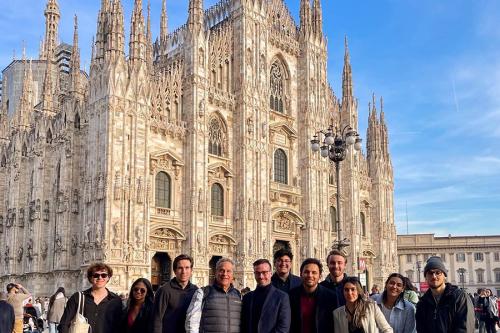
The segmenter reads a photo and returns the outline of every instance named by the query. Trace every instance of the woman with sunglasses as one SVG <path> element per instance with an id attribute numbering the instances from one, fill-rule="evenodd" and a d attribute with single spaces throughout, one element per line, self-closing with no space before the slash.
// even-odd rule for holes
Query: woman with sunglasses
<path id="1" fill-rule="evenodd" d="M 416 332 L 415 312 L 415 308 L 412 303 L 404 299 L 404 292 L 406 288 L 405 278 L 399 272 L 390 274 L 385 283 L 385 289 L 381 295 L 376 300 L 378 306 L 393 329 L 395 333 L 412 333 Z"/>
<path id="2" fill-rule="evenodd" d="M 154 298 L 152 286 L 149 280 L 144 278 L 138 278 L 132 285 L 130 290 L 124 315 L 122 322 L 122 328 L 119 332 L 130 333 L 146 333 L 152 331 L 152 321 Z"/>
<path id="3" fill-rule="evenodd" d="M 88 321 L 91 327 L 91 333 L 104 333 L 119 332 L 120 322 L 122 315 L 122 303 L 120 297 L 106 288 L 106 286 L 112 276 L 113 272 L 111 267 L 103 263 L 93 263 L 87 270 L 87 278 L 92 287 L 83 291 L 84 308 L 83 315 Z M 58 327 L 59 333 L 68 333 L 71 323 L 74 319 L 77 312 L 79 300 L 79 293 L 77 292 L 71 296 L 67 303 L 65 310 Z"/>
<path id="4" fill-rule="evenodd" d="M 357 277 L 347 277 L 344 282 L 343 289 L 343 293 L 346 301 L 345 305 L 333 311 L 334 323 L 334 332 L 357 333 L 392 333 L 393 330 L 386 320 L 378 306 L 371 300 L 364 295 L 363 289 Z"/>

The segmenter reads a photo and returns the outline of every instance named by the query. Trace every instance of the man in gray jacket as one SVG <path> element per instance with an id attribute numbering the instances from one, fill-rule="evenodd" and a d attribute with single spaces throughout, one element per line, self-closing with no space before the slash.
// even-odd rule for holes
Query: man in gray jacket
<path id="1" fill-rule="evenodd" d="M 192 296 L 198 287 L 190 282 L 192 274 L 193 260 L 189 255 L 181 254 L 174 259 L 173 266 L 175 277 L 161 287 L 157 292 L 155 296 L 155 300 L 153 310 L 153 333 L 183 333 L 186 314 L 187 309 L 191 301 Z"/>
<path id="2" fill-rule="evenodd" d="M 228 258 L 221 258 L 216 265 L 216 280 L 213 285 L 204 287 L 197 290 L 194 295 L 187 311 L 185 327 L 187 333 L 197 333 L 201 332 L 208 333 L 219 333 L 223 332 L 240 333 L 240 321 L 242 304 L 240 292 L 233 287 L 234 262 Z"/>

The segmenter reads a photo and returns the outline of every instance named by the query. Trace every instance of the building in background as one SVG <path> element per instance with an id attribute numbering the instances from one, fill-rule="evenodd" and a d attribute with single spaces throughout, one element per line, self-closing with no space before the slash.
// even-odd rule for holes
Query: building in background
<path id="1" fill-rule="evenodd" d="M 153 42 L 150 10 L 143 14 L 142 1 L 135 0 L 126 55 L 124 18 L 121 0 L 103 0 L 97 18 L 97 27 L 88 75 L 81 70 L 76 16 L 72 47 L 57 43 L 60 11 L 56 0 L 49 0 L 45 11 L 46 33 L 38 60 L 16 60 L 4 71 L 0 125 L 0 282 L 20 281 L 36 293 L 52 294 L 55 286 L 63 285 L 69 290 L 79 289 L 87 281 L 82 271 L 93 261 L 102 260 L 114 266 L 115 274 L 110 285 L 115 290 L 125 290 L 136 277 L 148 276 L 156 287 L 170 278 L 172 258 L 183 252 L 195 257 L 194 282 L 200 286 L 209 283 L 217 260 L 226 255 L 236 260 L 236 286 L 254 286 L 252 262 L 259 257 L 271 258 L 277 248 L 290 247 L 295 254 L 294 269 L 296 273 L 302 259 L 309 257 L 325 259 L 335 237 L 336 191 L 333 165 L 310 150 L 309 139 L 327 124 L 358 129 L 358 106 L 354 94 L 350 59 L 346 41 L 341 98 L 337 98 L 327 80 L 327 44 L 323 33 L 320 1 L 301 0 L 300 22 L 298 26 L 282 0 L 242 1 L 223 0 L 205 12 L 202 0 L 190 0 L 187 23 L 168 34 L 165 0 L 162 7 L 159 37 Z M 351 241 L 347 271 L 379 284 L 397 268 L 393 200 L 393 174 L 382 104 L 378 111 L 374 100 L 369 109 L 366 156 L 351 150 L 342 165 L 341 212 L 345 234 Z M 45 68 L 42 76 L 36 71 Z"/>
<path id="2" fill-rule="evenodd" d="M 448 271 L 447 281 L 466 289 L 470 293 L 477 292 L 477 288 L 490 288 L 495 294 L 500 296 L 500 235 L 488 236 L 460 236 L 436 237 L 432 234 L 397 235 L 399 266 L 399 272 L 408 277 L 416 285 L 420 285 L 424 291 L 427 287 L 423 273 L 426 260 L 431 256 L 440 256 L 443 260 Z"/>

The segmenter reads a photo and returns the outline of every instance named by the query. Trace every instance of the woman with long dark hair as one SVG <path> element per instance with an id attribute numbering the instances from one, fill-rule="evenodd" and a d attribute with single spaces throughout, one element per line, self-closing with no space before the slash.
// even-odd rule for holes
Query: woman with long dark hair
<path id="1" fill-rule="evenodd" d="M 61 319 L 65 309 L 66 301 L 65 291 L 64 287 L 59 287 L 54 294 L 50 297 L 49 302 L 47 316 L 47 321 L 49 325 L 49 333 L 57 333 L 57 327 Z"/>
<path id="2" fill-rule="evenodd" d="M 128 333 L 146 333 L 151 331 L 152 327 L 152 321 L 154 298 L 153 288 L 149 280 L 144 278 L 139 278 L 132 284 L 124 313 L 124 317 L 122 321 L 122 328 L 121 332 Z"/>
<path id="3" fill-rule="evenodd" d="M 416 330 L 415 315 L 415 308 L 412 303 L 404 299 L 404 293 L 406 286 L 404 277 L 398 273 L 390 274 L 385 283 L 385 288 L 383 292 L 376 300 L 378 306 L 393 329 L 395 333 L 414 333 Z"/>
<path id="4" fill-rule="evenodd" d="M 392 333 L 393 330 L 386 320 L 379 307 L 371 300 L 365 297 L 363 289 L 357 277 L 348 277 L 344 280 L 343 293 L 347 304 L 333 311 L 334 323 L 334 332 L 359 333 Z"/>

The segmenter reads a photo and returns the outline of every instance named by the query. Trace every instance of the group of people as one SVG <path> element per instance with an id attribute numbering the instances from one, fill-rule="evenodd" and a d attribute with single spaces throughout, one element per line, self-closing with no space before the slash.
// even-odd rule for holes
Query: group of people
<path id="1" fill-rule="evenodd" d="M 301 263 L 299 277 L 291 273 L 293 254 L 287 249 L 280 249 L 274 255 L 274 267 L 268 259 L 258 259 L 252 264 L 257 287 L 243 295 L 233 285 L 235 265 L 230 258 L 222 258 L 216 263 L 215 280 L 211 285 L 199 288 L 190 282 L 193 270 L 193 259 L 187 255 L 180 255 L 175 258 L 173 264 L 174 277 L 154 292 L 149 280 L 140 278 L 133 282 L 126 304 L 114 293 L 108 290 L 106 286 L 113 274 L 112 268 L 104 263 L 95 263 L 87 269 L 87 278 L 91 285 L 89 289 L 73 294 L 66 303 L 64 289 L 60 289 L 50 298 L 49 319 L 51 332 L 68 333 L 79 311 L 87 320 L 92 333 L 110 333 L 114 332 L 135 333 L 231 332 L 256 333 L 320 333 L 333 332 L 360 333 L 393 332 L 399 333 L 474 332 L 474 308 L 470 297 L 462 290 L 446 282 L 447 270 L 439 257 L 430 257 L 423 271 L 430 288 L 415 305 L 406 278 L 398 273 L 389 274 L 382 293 L 375 293 L 368 297 L 357 277 L 348 276 L 345 272 L 347 260 L 343 252 L 332 250 L 326 259 L 329 275 L 320 283 L 323 270 L 322 262 L 315 258 L 308 258 Z M 13 298 L 21 300 L 25 290 L 17 284 Z"/>
<path id="2" fill-rule="evenodd" d="M 476 297 L 474 297 L 474 302 L 476 314 L 477 325 L 480 333 L 492 333 L 496 332 L 496 325 L 500 326 L 499 319 L 499 313 L 498 298 L 494 295 L 490 289 L 486 289 L 480 288 Z"/>

